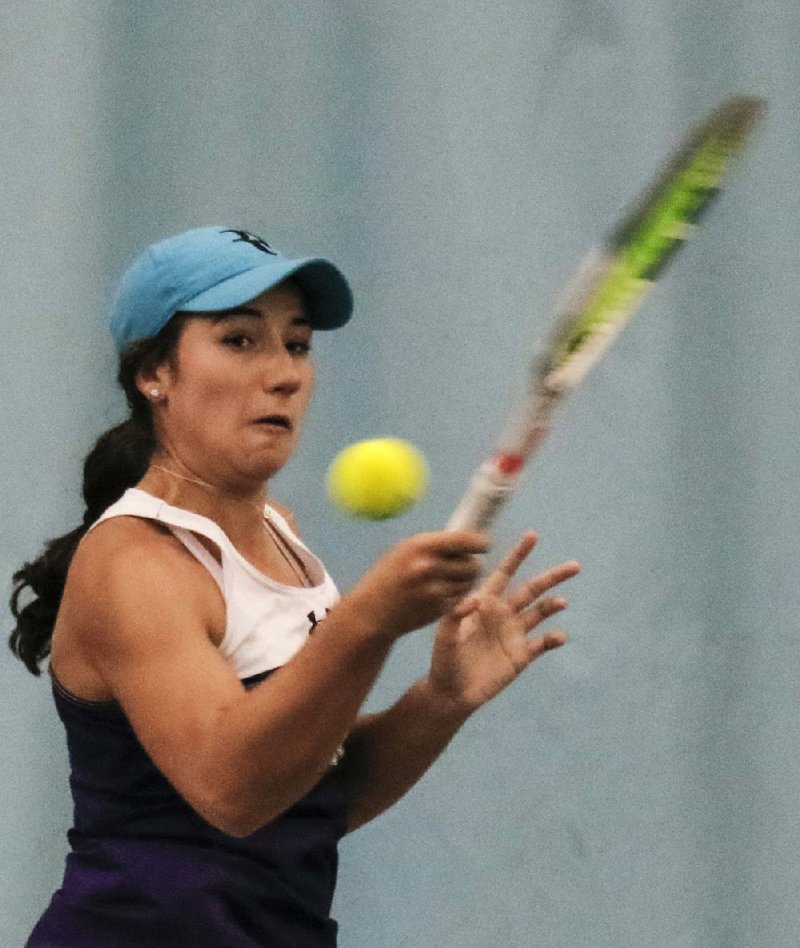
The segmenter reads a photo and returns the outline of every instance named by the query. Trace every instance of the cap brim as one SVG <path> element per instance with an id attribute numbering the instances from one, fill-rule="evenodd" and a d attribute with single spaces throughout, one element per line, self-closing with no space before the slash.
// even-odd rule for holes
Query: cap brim
<path id="1" fill-rule="evenodd" d="M 352 314 L 353 306 L 352 292 L 346 280 L 339 270 L 327 260 L 310 258 L 301 260 L 281 260 L 248 270 L 230 278 L 186 301 L 180 308 L 185 311 L 209 312 L 226 310 L 246 303 L 291 277 L 297 284 L 303 294 L 311 327 L 316 330 L 328 330 L 338 328 L 347 323 Z"/>

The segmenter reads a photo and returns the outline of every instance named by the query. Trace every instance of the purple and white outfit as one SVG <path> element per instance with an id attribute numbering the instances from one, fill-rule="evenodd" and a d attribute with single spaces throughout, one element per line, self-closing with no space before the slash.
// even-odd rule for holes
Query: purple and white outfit
<path id="1" fill-rule="evenodd" d="M 53 696 L 67 735 L 75 816 L 63 882 L 29 939 L 25 948 L 330 948 L 336 945 L 337 924 L 329 916 L 336 878 L 338 841 L 346 830 L 346 801 L 334 765 L 305 797 L 252 835 L 238 840 L 212 827 L 186 803 L 148 757 L 117 701 L 91 702 L 72 695 L 53 677 Z M 166 525 L 215 578 L 226 602 L 226 632 L 218 650 L 248 688 L 256 687 L 295 654 L 338 599 L 338 591 L 319 560 L 300 541 L 277 511 L 268 509 L 270 520 L 300 559 L 314 584 L 307 588 L 282 585 L 266 577 L 241 556 L 215 522 L 134 488 L 107 510 L 97 523 L 115 516 L 145 517 Z M 208 537 L 221 552 L 218 563 L 196 536 Z"/>

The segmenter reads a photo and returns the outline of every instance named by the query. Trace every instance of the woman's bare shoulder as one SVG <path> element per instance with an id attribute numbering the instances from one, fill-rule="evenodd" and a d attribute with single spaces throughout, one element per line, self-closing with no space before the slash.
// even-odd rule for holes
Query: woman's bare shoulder
<path id="1" fill-rule="evenodd" d="M 134 542 L 150 543 L 159 538 L 169 537 L 173 535 L 168 526 L 156 520 L 136 515 L 122 515 L 111 517 L 94 526 L 82 539 L 81 545 L 115 542 L 124 537 Z"/>
<path id="2" fill-rule="evenodd" d="M 219 590 L 208 572 L 164 524 L 131 515 L 110 518 L 94 527 L 81 541 L 70 565 L 65 594 L 70 599 L 97 601 L 97 594 L 102 593 L 102 600 L 112 606 L 115 599 L 128 604 L 140 597 L 185 595 L 188 600 L 201 607 L 207 598 L 215 615 L 221 602 Z"/>
<path id="3" fill-rule="evenodd" d="M 71 572 L 87 568 L 106 570 L 115 568 L 118 564 L 132 561 L 141 556 L 169 557 L 170 551 L 179 549 L 180 543 L 168 527 L 158 522 L 135 516 L 120 516 L 110 518 L 95 526 L 81 539 L 71 565 Z"/>

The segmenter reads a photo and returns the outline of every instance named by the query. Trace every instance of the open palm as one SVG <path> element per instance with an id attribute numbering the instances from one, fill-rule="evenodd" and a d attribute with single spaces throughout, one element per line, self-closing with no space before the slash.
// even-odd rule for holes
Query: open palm
<path id="1" fill-rule="evenodd" d="M 511 590 L 510 585 L 519 568 L 536 544 L 536 535 L 528 532 L 477 589 L 439 623 L 428 677 L 431 686 L 441 697 L 466 710 L 472 710 L 487 702 L 513 681 L 540 655 L 563 644 L 567 638 L 563 631 L 553 631 L 531 638 L 530 633 L 546 618 L 564 609 L 568 603 L 564 597 L 544 595 L 580 571 L 577 561 L 568 561 L 535 576 Z"/>

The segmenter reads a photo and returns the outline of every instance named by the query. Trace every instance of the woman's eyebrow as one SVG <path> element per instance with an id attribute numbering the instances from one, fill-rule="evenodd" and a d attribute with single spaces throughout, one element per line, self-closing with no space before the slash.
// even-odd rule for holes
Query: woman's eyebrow
<path id="1" fill-rule="evenodd" d="M 264 314 L 257 309 L 245 306 L 238 306 L 227 310 L 216 312 L 211 315 L 212 320 L 216 323 L 229 319 L 240 318 L 263 318 Z M 309 325 L 309 319 L 305 313 L 299 312 L 291 321 L 291 325 L 304 326 Z"/>
<path id="2" fill-rule="evenodd" d="M 209 314 L 214 322 L 220 322 L 228 319 L 244 317 L 258 318 L 262 318 L 262 313 L 255 309 L 244 306 L 239 306 L 227 310 L 214 312 Z"/>

